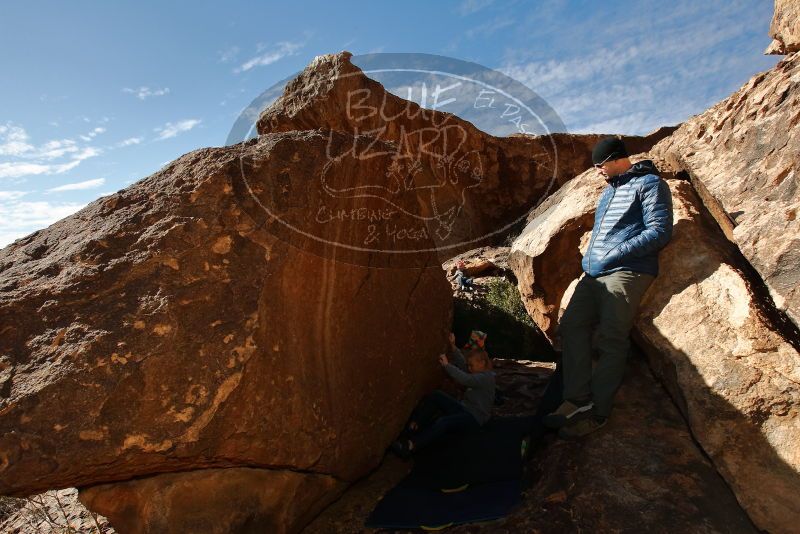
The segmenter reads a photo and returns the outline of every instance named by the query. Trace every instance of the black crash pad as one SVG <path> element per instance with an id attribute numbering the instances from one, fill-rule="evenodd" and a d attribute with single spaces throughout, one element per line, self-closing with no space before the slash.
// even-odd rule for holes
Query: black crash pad
<path id="1" fill-rule="evenodd" d="M 416 484 L 413 480 L 406 478 L 386 494 L 370 515 L 364 525 L 368 528 L 412 529 L 437 529 L 459 524 L 489 521 L 505 517 L 521 500 L 519 480 L 511 480 L 488 483 L 468 487 L 460 491 L 447 493 Z"/>

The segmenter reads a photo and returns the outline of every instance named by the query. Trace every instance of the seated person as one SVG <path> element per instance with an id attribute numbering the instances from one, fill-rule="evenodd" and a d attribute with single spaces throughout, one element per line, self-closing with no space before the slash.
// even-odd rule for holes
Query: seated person
<path id="1" fill-rule="evenodd" d="M 465 272 L 466 266 L 464 261 L 459 261 L 457 264 L 457 268 L 454 275 L 456 283 L 458 284 L 458 289 L 464 291 L 472 291 L 474 288 L 473 282 L 473 278 L 466 276 Z"/>
<path id="2" fill-rule="evenodd" d="M 465 350 L 471 350 L 477 348 L 481 349 L 485 351 L 486 349 L 486 341 L 488 334 L 483 332 L 479 330 L 472 330 L 469 338 L 463 348 Z M 489 360 L 489 369 L 493 369 L 493 364 L 491 358 Z M 466 370 L 466 368 L 462 366 L 462 370 Z M 455 340 L 453 339 L 452 343 L 454 344 Z"/>
<path id="3" fill-rule="evenodd" d="M 392 445 L 392 450 L 402 457 L 408 457 L 411 453 L 424 447 L 452 431 L 477 430 L 489 420 L 495 394 L 495 373 L 491 371 L 488 354 L 483 349 L 472 349 L 466 354 L 467 373 L 450 363 L 447 356 L 441 353 L 438 360 L 449 376 L 466 388 L 461 402 L 440 390 L 436 390 L 422 400 L 412 415 L 409 429 L 415 433 L 412 438 L 395 441 Z M 425 412 L 436 408 L 444 414 L 429 425 L 421 424 L 426 418 Z"/>

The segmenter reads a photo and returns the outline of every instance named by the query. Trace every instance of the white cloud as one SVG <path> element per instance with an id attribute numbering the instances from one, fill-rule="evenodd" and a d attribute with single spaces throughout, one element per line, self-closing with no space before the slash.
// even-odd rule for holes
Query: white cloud
<path id="1" fill-rule="evenodd" d="M 65 184 L 52 188 L 48 189 L 47 192 L 56 192 L 78 190 L 82 190 L 89 189 L 102 186 L 105 182 L 105 178 L 98 178 L 75 183 L 71 183 Z"/>
<path id="2" fill-rule="evenodd" d="M 567 53 L 555 54 L 558 59 L 543 59 L 540 52 L 525 46 L 507 50 L 504 63 L 498 70 L 528 86 L 549 103 L 571 132 L 645 134 L 659 126 L 676 124 L 703 110 L 728 94 L 757 70 L 755 55 L 760 55 L 760 50 L 750 55 L 738 48 L 753 30 L 745 15 L 750 7 L 740 2 L 717 2 L 713 4 L 682 2 L 668 8 L 652 1 L 630 12 L 630 16 L 611 27 L 592 21 L 576 20 L 571 33 L 591 35 L 592 46 L 567 48 Z M 654 17 L 658 22 L 658 39 L 642 39 L 642 33 Z M 715 24 L 708 24 L 711 15 Z"/>
<path id="3" fill-rule="evenodd" d="M 106 132 L 106 128 L 102 127 L 97 127 L 88 133 L 84 135 L 80 135 L 79 137 L 84 141 L 89 141 L 95 137 L 99 134 Z"/>
<path id="4" fill-rule="evenodd" d="M 19 193 L 25 194 L 24 192 L 12 191 L 0 191 L 0 247 L 4 247 L 17 239 L 25 236 L 39 229 L 46 227 L 60 219 L 70 215 L 83 208 L 86 204 L 76 203 L 37 201 L 21 201 Z"/>
<path id="5" fill-rule="evenodd" d="M 561 91 L 574 84 L 607 74 L 621 72 L 626 65 L 638 55 L 639 51 L 635 46 L 627 47 L 600 49 L 584 56 L 579 56 L 563 60 L 551 60 L 518 64 L 508 64 L 499 70 L 539 92 L 544 93 Z"/>
<path id="6" fill-rule="evenodd" d="M 5 191 L 0 191 L 0 201 L 15 200 L 29 193 L 25 191 L 13 190 L 7 190 Z"/>
<path id="7" fill-rule="evenodd" d="M 170 89 L 167 87 L 156 89 L 152 89 L 146 86 L 143 86 L 136 89 L 126 87 L 122 89 L 123 92 L 136 95 L 140 100 L 144 100 L 151 97 L 159 96 L 163 96 L 170 93 Z"/>
<path id="8" fill-rule="evenodd" d="M 143 137 L 132 137 L 124 140 L 118 143 L 117 142 L 117 147 L 125 147 L 139 144 L 143 141 Z"/>
<path id="9" fill-rule="evenodd" d="M 197 119 L 187 119 L 175 123 L 167 122 L 164 126 L 153 129 L 158 133 L 157 140 L 162 140 L 175 137 L 180 133 L 188 131 L 192 129 L 201 123 L 201 120 Z"/>
<path id="10" fill-rule="evenodd" d="M 65 139 L 51 140 L 37 146 L 29 142 L 30 138 L 24 128 L 9 122 L 4 125 L 0 125 L 0 156 L 5 156 L 11 161 L 0 161 L 0 178 L 17 178 L 29 175 L 54 174 L 62 173 L 73 169 L 86 159 L 97 156 L 103 151 L 99 148 L 90 146 L 80 146 L 74 139 Z M 90 140 L 97 135 L 105 131 L 105 128 L 97 127 L 88 134 Z M 67 161 L 56 161 L 63 158 Z"/>
<path id="11" fill-rule="evenodd" d="M 81 159 L 75 159 L 66 163 L 58 164 L 47 164 L 35 163 L 13 162 L 12 163 L 4 162 L 0 163 L 0 178 L 17 178 L 25 176 L 47 174 L 61 174 L 77 167 L 84 158 L 92 156 L 87 156 Z"/>
<path id="12" fill-rule="evenodd" d="M 256 67 L 268 65 L 273 63 L 287 56 L 295 54 L 303 45 L 303 43 L 295 43 L 286 41 L 282 41 L 277 44 L 275 48 L 250 59 L 234 70 L 237 73 L 244 72 Z M 258 49 L 262 49 L 263 45 L 259 45 Z"/>
<path id="13" fill-rule="evenodd" d="M 27 142 L 29 137 L 23 128 L 9 123 L 5 125 L 0 125 L 0 155 L 9 156 L 20 156 L 34 149 L 34 147 Z"/>
<path id="14" fill-rule="evenodd" d="M 46 93 L 42 94 L 39 98 L 41 102 L 58 102 L 67 99 L 67 95 L 50 95 Z"/>
<path id="15" fill-rule="evenodd" d="M 90 147 L 85 147 L 78 153 L 72 156 L 74 161 L 82 161 L 89 158 L 94 157 L 100 154 L 102 150 L 98 148 L 89 146 Z"/>
<path id="16" fill-rule="evenodd" d="M 76 152 L 79 150 L 74 140 L 67 139 L 49 141 L 40 146 L 37 155 L 38 159 L 44 159 L 48 160 L 62 157 L 67 154 Z"/>
<path id="17" fill-rule="evenodd" d="M 0 178 L 13 178 L 30 175 L 48 174 L 50 173 L 57 172 L 54 168 L 54 166 L 41 164 L 14 162 L 0 162 Z"/>

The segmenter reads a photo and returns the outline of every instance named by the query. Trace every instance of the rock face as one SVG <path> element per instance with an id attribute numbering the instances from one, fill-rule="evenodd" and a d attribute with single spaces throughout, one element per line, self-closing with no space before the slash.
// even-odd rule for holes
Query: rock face
<path id="1" fill-rule="evenodd" d="M 679 232 L 660 264 L 665 274 L 645 297 L 636 330 L 641 346 L 646 348 L 654 369 L 664 381 L 686 416 L 698 440 L 717 466 L 757 525 L 773 532 L 788 532 L 800 522 L 800 495 L 791 489 L 800 487 L 800 355 L 796 348 L 780 335 L 781 328 L 766 303 L 767 295 L 759 287 L 760 281 L 748 278 L 734 250 L 701 221 L 702 207 L 688 184 L 682 183 L 673 193 L 678 199 L 675 216 Z"/>
<path id="2" fill-rule="evenodd" d="M 642 359 L 632 356 L 624 385 L 618 393 L 616 412 L 607 426 L 589 439 L 573 442 L 560 440 L 547 444 L 531 462 L 534 467 L 536 484 L 527 494 L 527 514 L 521 514 L 510 523 L 508 532 L 625 532 L 710 532 L 753 533 L 757 531 L 737 503 L 733 494 L 696 445 L 678 411 L 657 383 Z"/>
<path id="3" fill-rule="evenodd" d="M 435 235 L 442 262 L 462 252 L 487 244 L 497 244 L 531 208 L 569 179 L 591 166 L 591 149 L 601 135 L 574 135 L 558 133 L 547 136 L 517 134 L 507 137 L 496 137 L 481 131 L 469 122 L 449 113 L 427 109 L 390 93 L 378 82 L 369 78 L 350 61 L 351 53 L 344 51 L 334 55 L 319 56 L 299 75 L 288 83 L 282 96 L 261 114 L 257 123 L 258 133 L 324 128 L 353 133 L 367 133 L 396 146 L 410 166 L 420 163 L 433 170 L 435 179 L 427 185 L 425 202 L 437 225 Z M 647 150 L 675 128 L 662 128 L 645 137 L 625 137 L 626 142 L 637 152 Z M 377 187 L 373 194 L 383 194 Z"/>
<path id="4" fill-rule="evenodd" d="M 770 54 L 785 54 L 800 51 L 800 2 L 797 0 L 775 0 L 775 10 L 768 34 L 773 38 L 773 41 L 765 53 Z"/>
<path id="5" fill-rule="evenodd" d="M 431 238 L 385 240 L 374 249 L 361 248 L 369 217 L 406 225 L 420 205 L 412 188 L 393 197 L 393 211 L 382 201 L 330 197 L 320 182 L 354 187 L 393 166 L 390 148 L 372 140 L 337 132 L 304 131 L 265 135 L 235 146 L 192 151 L 154 174 L 0 250 L 0 495 L 27 495 L 51 488 L 94 485 L 160 473 L 203 470 L 226 467 L 274 469 L 324 477 L 325 483 L 303 485 L 303 506 L 281 514 L 306 520 L 311 504 L 325 499 L 331 488 L 355 480 L 377 464 L 418 398 L 439 379 L 435 357 L 444 347 L 452 309 L 450 288 L 436 256 Z M 381 154 L 355 158 L 366 142 Z M 324 201 L 331 214 L 344 214 L 320 219 L 318 208 Z M 429 179 L 430 171 L 423 168 L 407 181 Z"/>
<path id="6" fill-rule="evenodd" d="M 800 54 L 792 54 L 770 70 L 754 77 L 737 92 L 708 110 L 684 123 L 678 130 L 655 146 L 652 152 L 668 160 L 676 170 L 687 171 L 703 201 L 730 240 L 736 244 L 767 285 L 778 308 L 785 311 L 796 324 L 800 323 L 800 177 Z M 793 16 L 792 23 L 796 28 L 799 18 Z"/>
<path id="7" fill-rule="evenodd" d="M 201 532 L 211 534 L 227 534 L 231 532 L 266 532 L 278 534 L 295 531 L 294 525 L 306 523 L 336 496 L 341 484 L 329 476 L 248 468 L 228 468 L 165 474 L 114 484 L 100 485 L 81 492 L 80 499 L 91 509 L 101 511 L 120 532 L 128 534 Z M 319 495 L 327 496 L 320 500 Z"/>
<path id="8" fill-rule="evenodd" d="M 789 532 L 800 520 L 800 498 L 794 489 L 800 482 L 800 353 L 781 333 L 783 329 L 760 281 L 747 275 L 747 264 L 704 211 L 703 205 L 688 182 L 671 179 L 675 222 L 673 238 L 660 254 L 660 273 L 645 296 L 633 331 L 647 353 L 652 366 L 683 412 L 695 436 L 757 526 L 776 532 Z M 588 171 L 553 196 L 554 205 L 542 205 L 533 213 L 527 228 L 513 245 L 510 264 L 519 279 L 519 288 L 534 319 L 553 337 L 562 298 L 571 282 L 582 272 L 579 264 L 581 242 L 585 248 L 602 179 Z M 557 265 L 558 269 L 539 268 L 544 262 Z"/>
<path id="9" fill-rule="evenodd" d="M 448 276 L 454 275 L 457 269 L 457 264 L 460 260 L 464 262 L 464 271 L 467 276 L 471 277 L 496 275 L 501 272 L 508 270 L 508 256 L 510 252 L 510 247 L 481 247 L 462 254 L 450 259 L 443 263 L 443 269 L 447 272 Z"/>
<path id="10" fill-rule="evenodd" d="M 562 296 L 570 284 L 581 272 L 581 252 L 579 246 L 581 239 L 587 231 L 591 231 L 597 200 L 605 184 L 599 172 L 592 169 L 568 182 L 528 215 L 528 225 L 512 244 L 509 265 L 517 278 L 519 291 L 529 315 L 551 342 L 556 344 L 557 326 L 559 306 Z"/>

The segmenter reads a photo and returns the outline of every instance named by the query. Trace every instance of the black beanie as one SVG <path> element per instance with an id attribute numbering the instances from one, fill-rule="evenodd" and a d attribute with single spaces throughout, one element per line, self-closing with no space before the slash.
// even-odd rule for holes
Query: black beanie
<path id="1" fill-rule="evenodd" d="M 598 164 L 609 161 L 626 157 L 629 155 L 622 140 L 616 137 L 610 136 L 602 139 L 596 144 L 592 152 L 592 156 L 593 164 Z"/>

